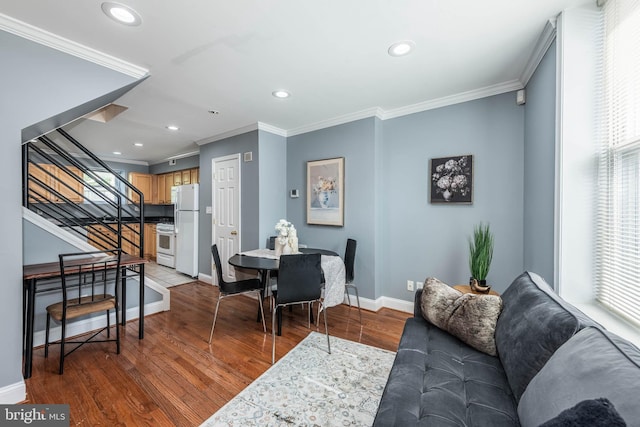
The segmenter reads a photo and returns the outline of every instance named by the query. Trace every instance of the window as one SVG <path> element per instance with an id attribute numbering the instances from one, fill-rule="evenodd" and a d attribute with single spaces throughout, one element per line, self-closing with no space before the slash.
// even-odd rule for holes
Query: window
<path id="1" fill-rule="evenodd" d="M 84 176 L 84 181 L 86 185 L 84 187 L 84 197 L 86 202 L 105 202 L 105 199 L 115 202 L 116 198 L 115 194 L 108 189 L 91 176 L 85 173 Z M 120 184 L 115 175 L 112 174 L 106 171 L 92 171 L 92 173 L 96 175 L 107 183 L 112 187 L 120 189 Z M 116 173 L 121 174 L 117 170 Z"/>
<path id="2" fill-rule="evenodd" d="M 601 142 L 598 172 L 598 196 L 596 230 L 596 299 L 606 307 L 640 325 L 640 30 L 640 0 L 608 0 L 604 6 L 604 64 L 601 82 L 602 101 Z"/>

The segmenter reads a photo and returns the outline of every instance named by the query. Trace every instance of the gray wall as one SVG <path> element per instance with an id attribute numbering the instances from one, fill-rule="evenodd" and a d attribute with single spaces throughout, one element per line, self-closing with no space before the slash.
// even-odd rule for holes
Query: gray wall
<path id="1" fill-rule="evenodd" d="M 470 274 L 468 264 L 468 239 L 472 233 L 474 225 L 484 222 L 490 224 L 495 237 L 494 257 L 487 280 L 498 291 L 503 291 L 522 270 L 523 262 L 522 218 L 524 109 L 516 105 L 514 92 L 405 116 L 384 122 L 383 188 L 385 213 L 383 226 L 386 230 L 383 242 L 385 274 L 382 285 L 382 295 L 409 300 L 412 294 L 406 290 L 406 279 L 423 281 L 427 276 L 434 276 L 450 284 L 468 284 Z M 429 204 L 429 159 L 466 154 L 473 154 L 473 204 L 466 205 Z"/>
<path id="2" fill-rule="evenodd" d="M 247 250 L 261 247 L 259 240 L 259 169 L 258 130 L 217 141 L 201 146 L 199 160 L 200 183 L 199 258 L 199 272 L 210 275 L 212 270 L 211 242 L 212 232 L 212 215 L 205 212 L 206 206 L 212 206 L 212 160 L 216 158 L 249 151 L 253 152 L 253 162 L 247 162 L 241 161 L 241 228 L 241 250 Z"/>
<path id="3" fill-rule="evenodd" d="M 5 242 L 11 242 L 0 247 L 0 269 L 4 274 L 0 286 L 3 296 L 0 302 L 0 340 L 6 344 L 0 347 L 0 388 L 22 382 L 22 312 L 22 225 L 21 202 L 21 132 L 24 128 L 79 105 L 132 82 L 132 78 L 2 31 L 0 31 L 0 91 L 2 95 L 0 99 L 0 138 L 3 154 L 0 158 L 0 169 L 3 177 L 0 181 L 0 191 L 3 196 L 2 220 L 0 224 L 0 234 Z"/>
<path id="4" fill-rule="evenodd" d="M 375 298 L 376 268 L 375 258 L 376 238 L 376 208 L 379 191 L 375 184 L 376 174 L 384 172 L 375 168 L 376 150 L 376 119 L 369 118 L 287 138 L 287 189 L 299 189 L 300 198 L 295 199 L 287 198 L 287 219 L 293 223 L 298 231 L 299 242 L 309 246 L 333 250 L 343 255 L 347 238 L 357 239 L 358 244 L 356 254 L 355 275 L 360 295 L 369 298 Z M 344 227 L 310 225 L 306 224 L 306 207 L 308 190 L 306 186 L 306 161 L 343 157 L 345 161 L 345 208 Z"/>
<path id="5" fill-rule="evenodd" d="M 287 170 L 286 166 L 287 152 L 286 138 L 259 130 L 259 210 L 259 247 L 265 247 L 269 237 L 275 234 L 275 224 L 282 218 L 286 218 L 286 204 L 289 192 L 287 186 Z"/>
<path id="6" fill-rule="evenodd" d="M 554 207 L 555 185 L 556 73 L 556 46 L 555 41 L 547 52 L 528 84 L 526 90 L 524 143 L 524 269 L 536 272 L 552 285 L 554 281 Z"/>

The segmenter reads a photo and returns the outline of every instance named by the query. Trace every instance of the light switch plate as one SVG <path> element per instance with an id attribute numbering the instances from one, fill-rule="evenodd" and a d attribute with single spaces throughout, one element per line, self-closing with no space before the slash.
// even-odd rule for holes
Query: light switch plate
<path id="1" fill-rule="evenodd" d="M 207 206 L 206 209 L 206 214 L 212 214 L 212 208 L 211 206 Z"/>

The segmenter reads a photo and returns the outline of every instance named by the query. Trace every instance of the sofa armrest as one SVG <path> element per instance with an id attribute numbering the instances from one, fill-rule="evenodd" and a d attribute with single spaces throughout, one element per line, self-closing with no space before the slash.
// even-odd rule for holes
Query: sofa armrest
<path id="1" fill-rule="evenodd" d="M 422 289 L 418 289 L 415 294 L 414 299 L 414 317 L 423 318 L 421 308 L 421 299 Z"/>

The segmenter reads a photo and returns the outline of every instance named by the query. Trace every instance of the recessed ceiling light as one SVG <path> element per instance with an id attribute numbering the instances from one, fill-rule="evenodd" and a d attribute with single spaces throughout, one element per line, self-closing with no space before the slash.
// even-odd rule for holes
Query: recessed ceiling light
<path id="1" fill-rule="evenodd" d="M 174 125 L 170 125 L 166 126 L 167 129 L 172 131 L 176 131 L 179 130 L 179 127 Z"/>
<path id="2" fill-rule="evenodd" d="M 389 55 L 397 57 L 406 55 L 412 51 L 415 47 L 415 43 L 410 40 L 405 40 L 394 43 L 390 46 L 388 50 Z"/>
<path id="3" fill-rule="evenodd" d="M 131 26 L 137 26 L 141 24 L 142 20 L 141 16 L 133 9 L 131 7 L 121 4 L 113 2 L 103 2 L 101 6 L 104 13 L 110 18 L 120 23 Z"/>
<path id="4" fill-rule="evenodd" d="M 113 154 L 116 155 L 121 155 L 122 153 L 118 151 L 114 151 Z"/>
<path id="5" fill-rule="evenodd" d="M 139 147 L 143 147 L 144 145 L 143 143 L 137 142 L 133 144 L 134 146 Z"/>
<path id="6" fill-rule="evenodd" d="M 284 90 L 275 90 L 277 91 L 273 91 L 272 94 L 273 96 L 280 99 L 284 99 L 290 97 L 291 95 L 288 91 Z"/>

